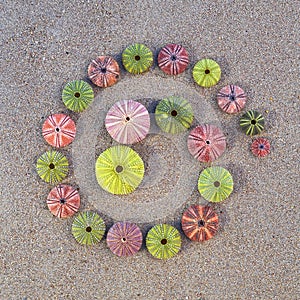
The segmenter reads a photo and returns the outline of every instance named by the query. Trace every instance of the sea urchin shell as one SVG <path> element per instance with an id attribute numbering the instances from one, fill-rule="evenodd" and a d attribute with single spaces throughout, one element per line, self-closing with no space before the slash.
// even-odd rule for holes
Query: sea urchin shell
<path id="1" fill-rule="evenodd" d="M 237 113 L 241 111 L 245 105 L 247 98 L 246 100 L 246 95 L 244 91 L 240 87 L 233 85 L 227 85 L 221 89 L 217 95 L 217 101 L 220 108 L 225 112 L 229 114 L 232 114 Z"/>
<path id="2" fill-rule="evenodd" d="M 188 54 L 185 48 L 180 45 L 176 44 L 167 44 L 166 46 L 162 48 L 158 55 L 158 65 L 163 72 L 169 75 L 176 75 L 182 73 L 187 68 L 189 61 Z"/>
<path id="3" fill-rule="evenodd" d="M 264 138 L 258 138 L 254 140 L 251 146 L 251 150 L 253 154 L 254 155 L 258 157 L 262 157 L 267 156 L 270 152 L 270 144 L 268 140 Z"/>
<path id="4" fill-rule="evenodd" d="M 114 139 L 118 142 L 124 144 L 131 144 L 136 143 L 140 141 L 145 138 L 149 131 L 150 125 L 150 117 L 148 112 L 144 105 L 138 102 L 131 100 L 121 100 L 113 105 L 108 112 L 105 119 L 105 125 L 108 132 L 111 136 Z"/>
<path id="5" fill-rule="evenodd" d="M 159 259 L 168 259 L 172 257 L 178 253 L 181 247 L 181 239 L 179 231 L 174 227 L 170 225 L 166 224 L 158 224 L 151 228 L 147 235 L 146 240 L 146 245 L 149 252 L 155 257 Z"/>
<path id="6" fill-rule="evenodd" d="M 240 125 L 242 129 L 246 134 L 246 135 L 250 135 L 250 136 L 258 134 L 264 129 L 264 118 L 259 112 L 250 110 L 251 111 L 247 111 L 240 119 Z"/>
<path id="7" fill-rule="evenodd" d="M 88 69 L 88 76 L 93 83 L 98 86 L 103 88 L 108 87 L 113 85 L 119 80 L 120 74 L 119 66 L 118 64 L 112 57 L 108 56 L 99 56 L 99 57 L 92 61 L 89 66 Z"/>
<path id="8" fill-rule="evenodd" d="M 106 227 L 104 222 L 102 218 L 96 213 L 91 211 L 86 211 L 88 212 L 83 212 L 78 214 L 75 218 L 72 225 L 72 233 L 77 242 L 81 244 L 89 245 L 93 245 L 101 240 L 105 232 Z"/>
<path id="9" fill-rule="evenodd" d="M 218 229 L 218 222 L 219 224 L 218 216 L 210 206 L 191 205 L 184 213 L 181 220 L 182 228 L 185 234 L 190 240 L 195 241 L 202 242 L 211 238 L 215 235 Z"/>
<path id="10" fill-rule="evenodd" d="M 221 75 L 221 71 L 220 67 L 216 61 L 209 59 L 202 59 L 196 63 L 193 69 L 193 77 L 196 83 L 201 86 L 207 88 L 216 85 L 220 79 Z"/>
<path id="11" fill-rule="evenodd" d="M 54 114 L 49 116 L 45 121 L 42 128 L 42 134 L 45 139 L 51 146 L 59 148 L 60 147 L 64 147 L 70 144 L 74 140 L 76 132 L 76 127 L 74 121 L 68 116 L 64 114 Z"/>
<path id="12" fill-rule="evenodd" d="M 147 71 L 151 66 L 153 62 L 153 56 L 152 52 L 149 48 L 142 44 L 137 43 L 130 46 L 129 46 L 123 51 L 122 56 L 123 65 L 127 71 L 133 74 L 139 74 Z"/>
<path id="13" fill-rule="evenodd" d="M 80 199 L 79 192 L 71 186 L 67 185 L 64 185 L 60 184 L 52 189 L 49 194 L 47 199 L 47 203 L 48 207 L 52 214 L 60 218 L 66 218 L 72 216 L 78 211 L 80 204 Z"/>
<path id="14" fill-rule="evenodd" d="M 107 242 L 108 246 L 112 252 L 118 256 L 129 256 L 133 255 L 138 252 L 141 247 L 143 238 L 142 233 L 138 226 L 132 223 L 126 222 L 118 222 L 113 225 L 109 230 L 107 234 Z"/>
<path id="15" fill-rule="evenodd" d="M 67 176 L 68 172 L 68 168 L 69 164 L 67 159 L 61 152 L 53 150 L 49 150 L 51 151 L 47 151 L 40 156 L 37 161 L 36 168 L 38 174 L 45 182 L 52 183 L 57 183 L 64 179 Z"/>
<path id="16" fill-rule="evenodd" d="M 224 168 L 217 166 L 209 167 L 203 170 L 199 176 L 198 185 L 198 189 L 203 198 L 211 202 L 220 202 L 226 199 L 230 195 L 233 190 L 233 179 L 229 171 Z"/>
<path id="17" fill-rule="evenodd" d="M 197 159 L 202 162 L 211 162 L 215 160 L 225 151 L 226 147 L 226 139 L 221 129 L 216 126 L 204 124 L 205 125 L 200 125 L 194 128 L 190 133 L 188 137 L 188 149 L 191 154 Z"/>

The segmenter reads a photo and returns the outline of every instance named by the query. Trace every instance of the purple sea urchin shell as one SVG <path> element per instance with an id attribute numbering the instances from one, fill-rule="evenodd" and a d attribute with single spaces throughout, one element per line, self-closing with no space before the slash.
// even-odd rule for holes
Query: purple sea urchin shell
<path id="1" fill-rule="evenodd" d="M 110 249 L 115 255 L 120 256 L 129 256 L 133 255 L 138 252 L 141 247 L 143 238 L 142 233 L 138 226 L 132 223 L 126 222 L 118 222 L 113 225 L 109 230 L 107 236 L 107 244 Z"/>

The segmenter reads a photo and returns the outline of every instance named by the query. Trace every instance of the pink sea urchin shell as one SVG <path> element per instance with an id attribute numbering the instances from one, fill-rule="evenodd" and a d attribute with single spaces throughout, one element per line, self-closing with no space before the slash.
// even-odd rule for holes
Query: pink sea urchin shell
<path id="1" fill-rule="evenodd" d="M 188 54 L 185 48 L 180 45 L 176 44 L 167 44 L 166 46 L 162 48 L 158 55 L 158 64 L 161 70 L 165 73 L 169 75 L 176 75 L 182 73 L 186 69 L 189 62 L 189 59 Z"/>
<path id="2" fill-rule="evenodd" d="M 50 192 L 47 199 L 47 203 L 48 207 L 52 214 L 60 218 L 65 218 L 73 216 L 78 210 L 80 205 L 80 199 L 79 192 L 71 186 L 65 185 L 60 184 L 53 188 Z"/>
<path id="3" fill-rule="evenodd" d="M 225 112 L 231 114 L 237 113 L 241 111 L 244 107 L 247 99 L 246 100 L 246 95 L 242 88 L 239 87 L 234 85 L 227 85 L 220 90 L 217 96 L 217 101 L 220 108 Z"/>
<path id="4" fill-rule="evenodd" d="M 262 157 L 267 156 L 270 152 L 270 144 L 268 140 L 264 138 L 258 138 L 254 140 L 251 146 L 251 150 L 254 155 L 258 157 Z"/>
<path id="5" fill-rule="evenodd" d="M 226 139 L 221 129 L 216 126 L 204 124 L 196 127 L 190 133 L 188 140 L 188 149 L 191 154 L 197 159 L 202 162 L 211 162 L 215 160 L 225 151 L 226 147 Z"/>
<path id="6" fill-rule="evenodd" d="M 105 124 L 107 130 L 113 139 L 120 143 L 125 144 L 131 144 L 136 143 L 140 141 L 145 138 L 149 131 L 150 125 L 150 117 L 148 112 L 144 105 L 138 102 L 131 100 L 121 100 L 113 105 L 106 115 Z"/>
<path id="7" fill-rule="evenodd" d="M 107 242 L 108 246 L 112 252 L 118 256 L 129 256 L 133 255 L 138 252 L 141 247 L 143 238 L 142 233 L 138 226 L 134 224 L 127 222 L 118 222 L 113 225 L 109 230 L 107 236 Z"/>
<path id="8" fill-rule="evenodd" d="M 68 116 L 64 114 L 54 114 L 49 116 L 48 116 L 43 125 L 42 130 L 42 134 L 46 141 L 48 143 L 52 146 L 57 148 L 64 147 L 70 144 L 74 140 L 76 132 L 76 127 L 74 121 Z"/>
<path id="9" fill-rule="evenodd" d="M 107 87 L 111 86 L 116 83 L 119 79 L 120 75 L 119 66 L 118 64 L 112 57 L 108 56 L 99 56 L 99 57 L 92 61 L 89 66 L 88 69 L 88 76 L 92 82 L 96 85 L 100 87 Z"/>

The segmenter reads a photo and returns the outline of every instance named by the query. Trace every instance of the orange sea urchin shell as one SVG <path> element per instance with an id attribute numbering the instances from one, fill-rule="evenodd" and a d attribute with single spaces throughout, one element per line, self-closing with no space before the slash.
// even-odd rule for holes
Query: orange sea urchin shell
<path id="1" fill-rule="evenodd" d="M 80 205 L 80 199 L 79 192 L 71 186 L 65 185 L 60 184 L 53 188 L 50 192 L 47 199 L 47 203 L 48 207 L 52 214 L 60 218 L 65 218 L 73 216 L 78 210 Z"/>
<path id="2" fill-rule="evenodd" d="M 108 87 L 114 85 L 119 79 L 120 75 L 119 66 L 118 64 L 112 57 L 108 56 L 99 56 L 99 57 L 92 61 L 89 66 L 88 69 L 88 76 L 92 82 L 96 85 L 100 87 Z"/>
<path id="3" fill-rule="evenodd" d="M 49 116 L 45 121 L 42 128 L 42 134 L 46 141 L 48 143 L 52 146 L 57 148 L 64 147 L 70 144 L 74 140 L 76 132 L 76 127 L 74 121 L 68 116 L 64 114 L 54 114 Z"/>
<path id="4" fill-rule="evenodd" d="M 195 241 L 202 242 L 211 238 L 215 235 L 218 229 L 218 225 L 219 221 L 218 216 L 211 207 L 208 206 L 192 205 L 184 212 L 181 220 L 182 228 L 185 234 L 190 240 Z"/>

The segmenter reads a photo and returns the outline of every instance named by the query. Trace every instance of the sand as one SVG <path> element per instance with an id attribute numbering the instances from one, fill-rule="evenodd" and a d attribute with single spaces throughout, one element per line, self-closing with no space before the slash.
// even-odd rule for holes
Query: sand
<path id="1" fill-rule="evenodd" d="M 0 160 L 1 170 L 0 209 L 0 299 L 273 299 L 299 299 L 297 276 L 299 272 L 299 207 L 299 55 L 299 1 L 78 1 L 74 3 L 55 1 L 1 1 L 1 59 Z M 110 252 L 104 240 L 89 249 L 76 243 L 70 231 L 72 219 L 62 220 L 53 217 L 48 210 L 45 200 L 52 186 L 41 181 L 35 170 L 35 162 L 39 155 L 50 148 L 43 139 L 41 132 L 42 123 L 50 113 L 67 112 L 61 100 L 61 92 L 67 82 L 76 79 L 85 79 L 88 63 L 98 55 L 112 55 L 120 62 L 122 50 L 134 42 L 145 43 L 156 54 L 168 41 L 183 44 L 190 55 L 191 63 L 185 72 L 174 79 L 164 75 L 158 68 L 156 62 L 149 72 L 139 76 L 129 75 L 122 66 L 120 83 L 105 90 L 95 88 L 96 97 L 91 108 L 81 114 L 71 114 L 78 126 L 78 133 L 73 145 L 63 150 L 71 162 L 71 174 L 65 182 L 79 186 L 82 202 L 81 210 L 92 209 L 101 213 L 109 228 L 115 221 L 132 220 L 142 228 L 144 236 L 153 225 L 163 222 L 177 226 L 182 235 L 182 249 L 176 257 L 167 261 L 155 260 L 147 251 L 144 244 L 136 256 L 129 258 L 118 258 Z M 101 151 L 112 143 L 103 131 L 103 115 L 107 107 L 119 99 L 130 98 L 142 101 L 151 108 L 155 102 L 168 93 L 189 97 L 198 123 L 207 122 L 218 124 L 227 136 L 227 150 L 215 164 L 225 167 L 232 173 L 235 184 L 233 195 L 216 207 L 221 219 L 221 229 L 215 238 L 202 244 L 191 242 L 183 236 L 180 226 L 180 215 L 190 203 L 206 203 L 196 189 L 197 176 L 206 166 L 192 160 L 182 142 L 186 136 L 172 137 L 158 133 L 154 127 L 149 139 L 134 147 L 146 161 L 147 166 L 145 179 L 140 190 L 125 198 L 108 195 L 97 186 L 92 169 L 95 158 Z M 271 141 L 271 154 L 265 159 L 254 158 L 249 149 L 252 139 L 241 132 L 238 125 L 239 115 L 226 115 L 220 111 L 215 101 L 217 90 L 230 83 L 239 85 L 249 94 L 246 109 L 256 109 L 266 117 L 266 128 L 262 135 Z M 193 65 L 200 59 L 206 57 L 214 59 L 221 65 L 222 77 L 217 86 L 205 90 L 194 83 L 191 74 Z M 79 156 L 86 151 L 92 155 Z"/>

